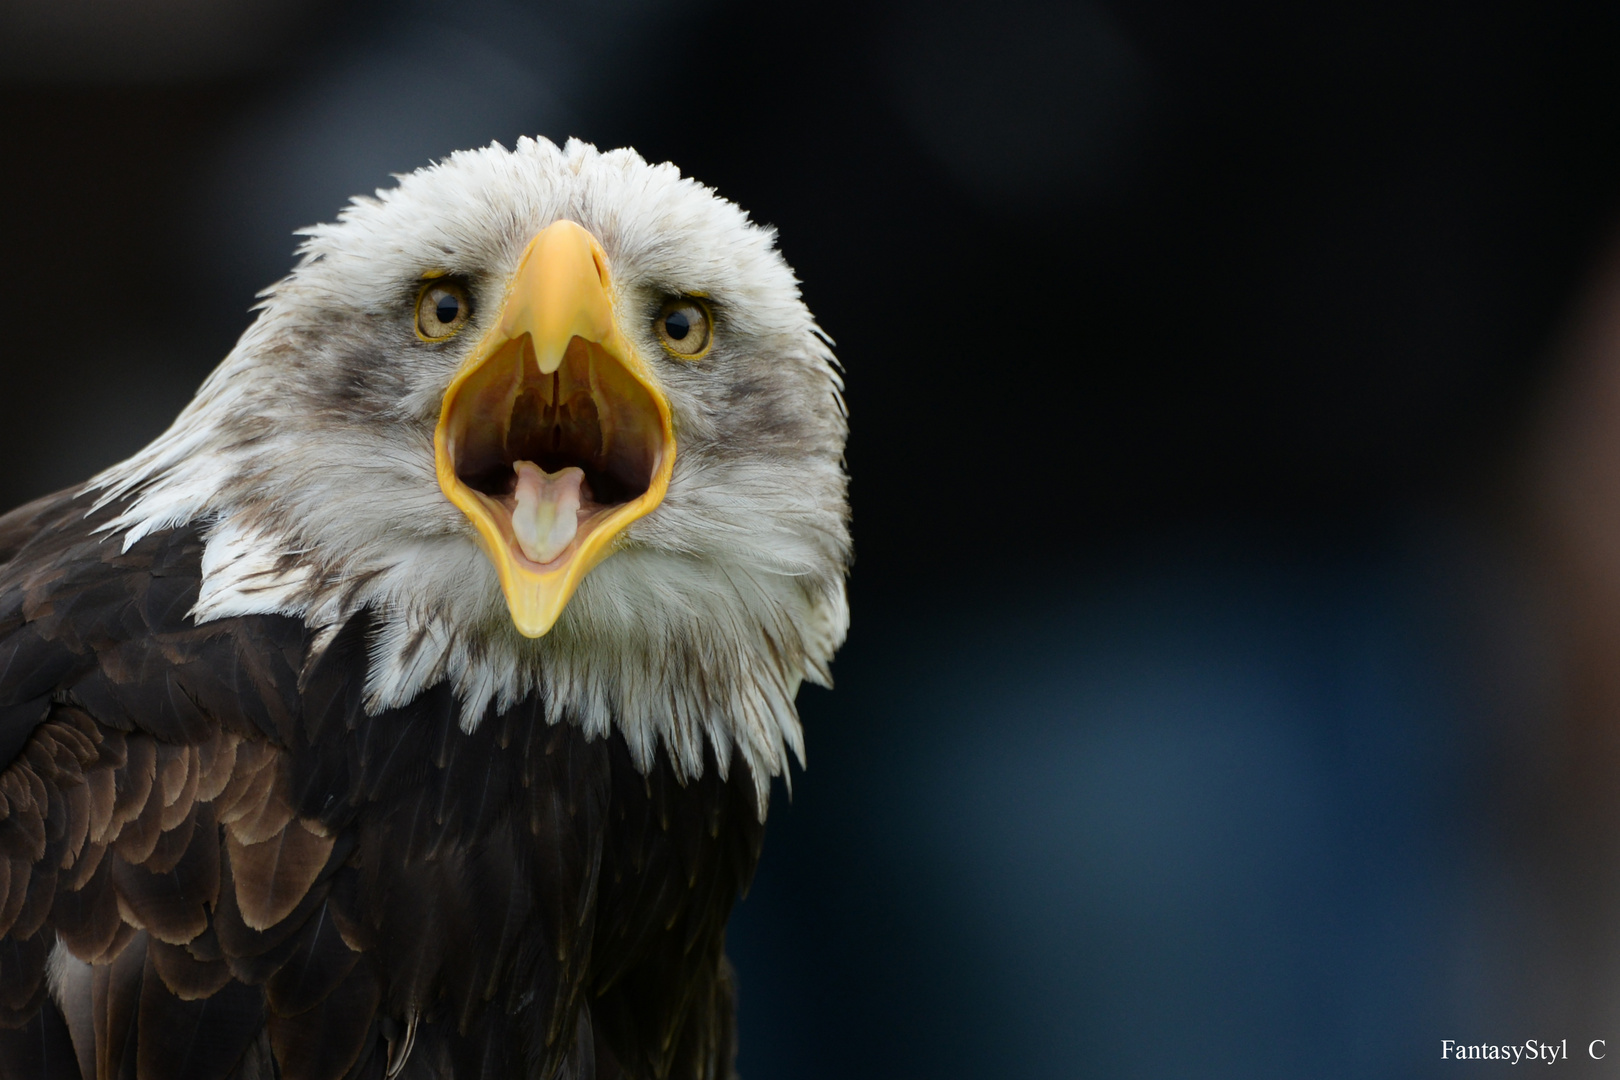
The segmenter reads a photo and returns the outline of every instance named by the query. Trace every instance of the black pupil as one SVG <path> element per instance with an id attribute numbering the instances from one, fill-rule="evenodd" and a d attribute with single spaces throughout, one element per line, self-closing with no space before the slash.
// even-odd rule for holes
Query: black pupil
<path id="1" fill-rule="evenodd" d="M 665 330 L 670 338 L 677 341 L 683 340 L 691 330 L 691 322 L 687 314 L 680 309 L 669 313 L 665 319 Z"/>
<path id="2" fill-rule="evenodd" d="M 448 325 L 456 319 L 460 311 L 460 300 L 454 294 L 440 294 L 436 302 L 435 311 L 435 316 L 440 323 Z"/>

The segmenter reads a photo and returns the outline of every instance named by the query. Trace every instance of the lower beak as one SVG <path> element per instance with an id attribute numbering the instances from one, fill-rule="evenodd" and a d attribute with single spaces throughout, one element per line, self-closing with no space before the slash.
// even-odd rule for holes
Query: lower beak
<path id="1" fill-rule="evenodd" d="M 455 377 L 444 397 L 435 437 L 436 468 L 441 490 L 473 523 L 481 546 L 494 564 L 516 629 L 527 637 L 541 637 L 553 627 L 586 574 L 616 549 L 627 527 L 663 501 L 676 454 L 669 405 L 651 369 L 617 329 L 606 258 L 596 238 L 574 222 L 558 221 L 533 237 L 509 285 L 497 319 Z"/>

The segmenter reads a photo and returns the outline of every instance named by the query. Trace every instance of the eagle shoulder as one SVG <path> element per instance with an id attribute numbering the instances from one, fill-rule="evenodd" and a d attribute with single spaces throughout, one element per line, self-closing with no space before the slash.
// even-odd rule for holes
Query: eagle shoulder
<path id="1" fill-rule="evenodd" d="M 362 701 L 371 624 L 362 612 L 304 669 L 310 634 L 298 620 L 269 614 L 194 623 L 203 537 L 195 525 L 150 534 L 128 548 L 97 529 L 112 513 L 69 491 L 0 517 L 0 1077 L 340 1077 L 567 1076 L 726 1076 L 733 1051 L 731 985 L 723 950 L 724 923 L 759 854 L 753 783 L 741 761 L 681 784 L 663 751 L 645 774 L 636 768 L 622 736 L 588 739 L 575 724 L 551 721 L 533 696 L 464 733 L 451 687 L 440 683 L 402 707 L 368 715 Z"/>

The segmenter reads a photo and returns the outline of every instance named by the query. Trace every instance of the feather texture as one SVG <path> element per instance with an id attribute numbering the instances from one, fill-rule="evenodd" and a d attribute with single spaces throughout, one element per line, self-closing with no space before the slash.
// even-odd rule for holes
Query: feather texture
<path id="1" fill-rule="evenodd" d="M 452 155 L 307 231 L 293 272 L 264 294 L 254 322 L 166 434 L 85 486 L 0 516 L 0 1080 L 450 1080 L 454 1078 L 713 1080 L 730 1075 L 735 1042 L 724 923 L 756 862 L 772 781 L 805 753 L 794 697 L 804 679 L 824 684 L 848 626 L 847 421 L 838 366 L 768 228 L 676 170 L 621 151 L 527 139 Z M 440 492 L 432 441 L 450 380 L 497 317 L 530 240 L 562 219 L 589 230 L 617 330 L 668 408 L 676 453 L 663 499 L 622 530 L 542 639 L 520 636 L 471 524 Z M 427 341 L 414 330 L 421 282 L 448 273 L 465 285 L 468 333 Z M 664 302 L 699 295 L 712 316 L 712 339 L 701 359 L 664 352 L 654 327 Z"/>
<path id="2" fill-rule="evenodd" d="M 763 817 L 771 782 L 804 747 L 793 699 L 802 680 L 830 684 L 829 662 L 849 626 L 844 580 L 850 559 L 842 383 L 833 356 L 768 228 L 668 164 L 649 164 L 632 151 L 523 139 L 510 152 L 497 145 L 456 154 L 344 209 L 337 222 L 308 229 L 294 272 L 266 293 L 258 318 L 166 434 L 93 482 L 98 496 L 120 506 L 104 525 L 122 544 L 183 523 L 205 523 L 201 590 L 185 597 L 199 623 L 253 613 L 300 618 L 322 644 L 362 608 L 374 619 L 362 702 L 371 713 L 405 705 L 427 688 L 450 681 L 465 729 L 532 696 L 597 738 L 617 729 L 643 772 L 662 749 L 680 777 L 698 776 L 711 758 L 724 772 L 736 756 L 748 765 Z M 466 520 L 439 492 L 431 440 L 446 385 L 479 336 L 475 331 L 427 349 L 413 331 L 413 300 L 425 272 L 488 282 L 483 318 L 491 317 L 532 236 L 560 218 L 575 221 L 597 237 L 611 264 L 620 329 L 654 369 L 673 414 L 679 445 L 664 501 L 625 531 L 615 555 L 590 571 L 550 634 L 532 641 L 514 630 L 495 573 Z M 716 312 L 715 341 L 701 363 L 671 360 L 653 337 L 653 316 L 669 294 L 699 294 Z M 173 587 L 154 592 L 151 605 L 180 602 Z M 178 704 L 168 722 L 183 725 L 190 715 Z"/>
<path id="3" fill-rule="evenodd" d="M 381 1077 L 405 1030 L 413 1043 L 401 1077 L 724 1077 L 731 1055 L 731 984 L 722 952 L 725 917 L 756 863 L 761 829 L 745 764 L 681 780 L 663 752 L 644 775 L 623 737 L 590 738 L 578 725 L 551 722 L 537 694 L 463 732 L 453 688 L 442 684 L 403 707 L 370 714 L 362 706 L 370 622 L 363 614 L 346 624 L 307 671 L 301 662 L 311 633 L 295 618 L 247 615 L 197 626 L 186 616 L 199 581 L 202 538 L 190 527 L 149 535 L 126 551 L 94 533 L 111 509 L 86 516 L 87 499 L 67 494 L 0 519 L 0 548 L 14 552 L 0 573 L 0 701 L 45 696 L 48 708 L 19 735 L 0 729 L 18 748 L 0 776 L 0 1078 L 178 1080 L 276 1075 L 291 1080 Z M 58 675 L 50 686 L 32 676 L 37 663 Z"/>

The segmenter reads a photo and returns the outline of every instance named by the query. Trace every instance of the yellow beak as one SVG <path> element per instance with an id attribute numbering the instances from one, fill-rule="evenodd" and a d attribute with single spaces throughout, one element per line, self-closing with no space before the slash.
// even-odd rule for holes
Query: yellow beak
<path id="1" fill-rule="evenodd" d="M 651 367 L 618 329 L 606 256 L 594 236 L 574 222 L 557 221 L 532 238 L 511 281 L 495 321 L 449 385 L 435 434 L 436 476 L 445 495 L 474 525 L 479 542 L 495 567 L 516 629 L 528 637 L 541 637 L 553 627 L 586 574 L 618 548 L 626 527 L 658 506 L 666 493 L 675 455 L 670 408 Z"/>

